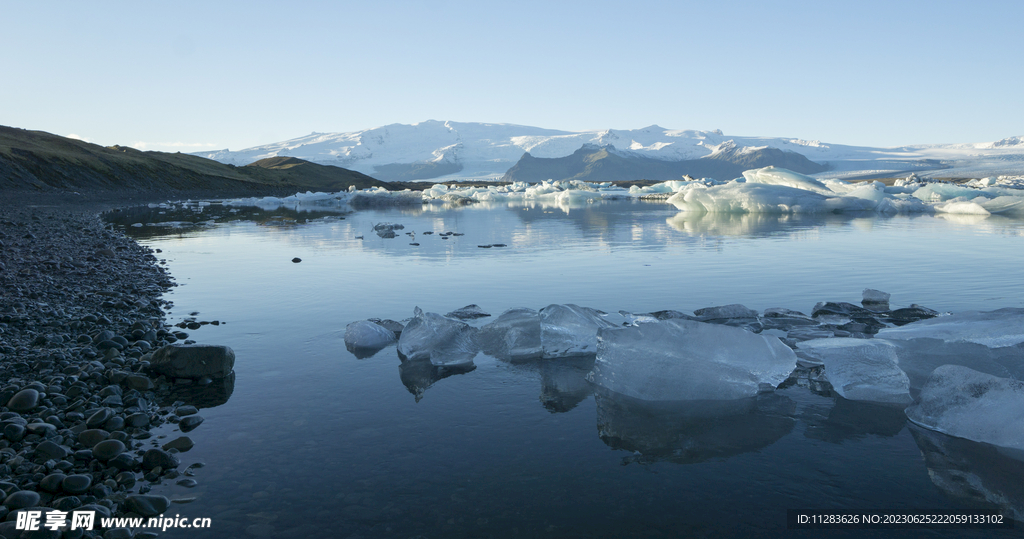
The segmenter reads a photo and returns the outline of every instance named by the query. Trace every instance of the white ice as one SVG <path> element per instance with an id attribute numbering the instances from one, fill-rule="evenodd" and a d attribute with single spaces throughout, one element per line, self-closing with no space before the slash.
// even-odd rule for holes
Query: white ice
<path id="1" fill-rule="evenodd" d="M 396 341 L 395 333 L 373 322 L 363 320 L 347 324 L 344 337 L 346 345 L 351 348 L 377 349 L 382 348 Z"/>
<path id="2" fill-rule="evenodd" d="M 909 378 L 899 367 L 898 348 L 893 344 L 876 339 L 828 338 L 798 342 L 798 354 L 821 362 L 824 366 L 824 374 L 838 394 L 849 400 L 891 404 L 910 404 Z"/>
<path id="3" fill-rule="evenodd" d="M 936 369 L 922 390 L 918 404 L 906 408 L 907 418 L 921 426 L 950 435 L 1013 450 L 1024 451 L 1024 394 L 1024 382 L 984 374 L 962 366 L 946 365 Z"/>
<path id="4" fill-rule="evenodd" d="M 918 321 L 899 327 L 881 329 L 877 335 L 878 338 L 905 340 L 917 338 L 930 338 L 939 339 L 949 342 L 967 342 L 980 344 L 992 348 L 1011 346 L 1024 342 L 1024 308 L 1005 308 L 987 312 L 969 311 Z"/>
<path id="5" fill-rule="evenodd" d="M 745 398 L 776 387 L 789 377 L 796 366 L 796 354 L 775 337 L 756 335 L 740 328 L 679 319 L 643 323 L 625 328 L 605 328 L 600 330 L 597 356 L 594 368 L 588 376 L 589 380 L 614 392 L 647 401 L 725 400 Z"/>
<path id="6" fill-rule="evenodd" d="M 479 349 L 475 341 L 475 334 L 477 329 L 461 321 L 445 317 L 436 313 L 425 313 L 417 306 L 414 311 L 414 317 L 405 327 L 399 339 L 398 350 L 408 360 L 421 360 L 428 359 L 434 366 L 465 366 L 471 364 Z"/>
<path id="7" fill-rule="evenodd" d="M 606 320 L 596 310 L 571 304 L 552 304 L 540 310 L 541 340 L 544 358 L 569 357 L 597 353 L 598 329 L 620 327 Z"/>

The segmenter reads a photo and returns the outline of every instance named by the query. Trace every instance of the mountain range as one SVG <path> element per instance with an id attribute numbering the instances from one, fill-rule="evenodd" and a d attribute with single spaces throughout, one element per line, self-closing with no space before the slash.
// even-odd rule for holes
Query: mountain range
<path id="1" fill-rule="evenodd" d="M 356 132 L 320 133 L 236 151 L 224 150 L 193 154 L 226 163 L 244 165 L 270 157 L 287 156 L 321 164 L 345 167 L 385 181 L 495 179 L 504 178 L 527 154 L 534 159 L 568 158 L 586 145 L 607 149 L 617 157 L 650 164 L 651 169 L 670 169 L 674 166 L 654 164 L 693 161 L 690 176 L 707 175 L 697 170 L 708 165 L 700 160 L 713 159 L 741 162 L 744 154 L 753 161 L 781 166 L 795 160 L 793 153 L 821 167 L 814 176 L 850 179 L 855 178 L 904 176 L 914 172 L 923 177 L 981 177 L 993 175 L 1024 175 L 1024 137 L 1009 137 L 996 142 L 906 146 L 891 148 L 843 145 L 797 138 L 724 135 L 723 131 L 675 130 L 654 125 L 639 129 L 572 132 L 511 124 L 429 121 L 412 124 L 394 124 Z M 732 172 L 722 170 L 718 179 L 731 179 Z M 587 179 L 580 169 L 568 176 Z M 562 164 L 546 163 L 556 169 Z"/>

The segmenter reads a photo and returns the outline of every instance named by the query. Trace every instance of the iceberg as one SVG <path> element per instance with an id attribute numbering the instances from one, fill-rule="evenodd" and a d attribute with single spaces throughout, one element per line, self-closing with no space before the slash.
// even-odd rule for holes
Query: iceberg
<path id="1" fill-rule="evenodd" d="M 1024 456 L 1024 422 L 1020 421 L 1024 414 L 1024 382 L 992 376 L 962 366 L 946 365 L 935 369 L 921 393 L 919 403 L 906 409 L 907 418 L 920 426 L 960 438 L 986 443 L 1009 450 L 1016 455 Z"/>
<path id="2" fill-rule="evenodd" d="M 948 343 L 957 342 L 967 342 L 980 344 L 992 348 L 1018 345 L 1024 341 L 1024 308 L 1005 308 L 987 312 L 969 311 L 918 321 L 895 328 L 887 328 L 878 332 L 877 337 L 895 340 L 907 340 L 917 338 L 931 338 L 940 339 Z"/>
<path id="3" fill-rule="evenodd" d="M 405 327 L 398 342 L 398 351 L 408 361 L 428 359 L 433 366 L 462 366 L 471 364 L 479 349 L 474 339 L 477 329 L 461 321 L 448 318 L 436 313 L 425 313 L 417 306 L 414 311 L 414 317 Z"/>
<path id="4" fill-rule="evenodd" d="M 603 328 L 615 328 L 620 327 L 602 318 L 600 311 L 571 304 L 552 304 L 540 310 L 541 341 L 544 358 L 558 358 L 593 354 L 597 352 L 598 340 L 598 331 Z"/>
<path id="5" fill-rule="evenodd" d="M 492 322 L 480 328 L 476 336 L 477 342 L 484 353 L 498 358 L 510 360 L 522 360 L 542 357 L 543 353 L 541 338 L 541 320 L 540 315 L 536 310 L 525 308 L 513 308 L 504 312 Z"/>
<path id="6" fill-rule="evenodd" d="M 837 338 L 800 341 L 797 354 L 819 361 L 824 365 L 824 374 L 837 394 L 849 400 L 889 404 L 909 404 L 912 400 L 909 390 L 909 378 L 899 367 L 898 347 L 891 343 L 875 339 Z"/>
<path id="7" fill-rule="evenodd" d="M 747 183 L 784 186 L 830 196 L 836 193 L 820 181 L 805 175 L 782 168 L 770 166 L 762 168 L 745 171 L 743 175 Z M 844 184 L 841 180 L 832 180 Z"/>
<path id="8" fill-rule="evenodd" d="M 756 335 L 740 328 L 678 319 L 643 323 L 625 328 L 604 328 L 599 331 L 597 357 L 594 368 L 588 375 L 588 380 L 614 392 L 647 401 L 728 400 L 755 396 L 761 392 L 773 389 L 786 380 L 796 367 L 796 354 L 776 337 Z"/>

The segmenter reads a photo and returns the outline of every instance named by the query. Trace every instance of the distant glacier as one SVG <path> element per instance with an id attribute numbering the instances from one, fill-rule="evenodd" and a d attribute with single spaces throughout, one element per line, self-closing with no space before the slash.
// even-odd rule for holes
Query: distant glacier
<path id="1" fill-rule="evenodd" d="M 654 125 L 640 129 L 573 132 L 510 124 L 459 122 L 430 120 L 413 124 L 394 124 L 356 132 L 338 133 L 312 133 L 306 136 L 236 151 L 224 150 L 194 154 L 229 164 L 244 165 L 273 156 L 291 156 L 321 164 L 340 166 L 386 180 L 440 180 L 500 179 L 527 153 L 536 158 L 560 158 L 569 156 L 586 145 L 612 147 L 622 154 L 668 161 L 695 160 L 719 154 L 725 149 L 750 152 L 770 148 L 796 153 L 828 169 L 813 175 L 818 178 L 850 179 L 863 177 L 904 176 L 914 173 L 923 178 L 978 178 L 1003 175 L 1024 177 L 1024 137 L 1016 136 L 993 142 L 933 145 L 918 145 L 887 148 L 842 145 L 797 138 L 725 135 L 722 131 L 676 130 Z"/>

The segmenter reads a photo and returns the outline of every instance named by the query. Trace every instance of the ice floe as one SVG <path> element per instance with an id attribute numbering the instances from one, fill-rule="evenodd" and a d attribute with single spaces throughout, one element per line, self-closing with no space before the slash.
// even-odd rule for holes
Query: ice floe
<path id="1" fill-rule="evenodd" d="M 408 361 L 429 360 L 433 366 L 461 366 L 471 364 L 480 349 L 475 341 L 475 333 L 479 330 L 461 321 L 445 317 L 436 313 L 425 313 L 416 306 L 413 318 L 405 327 L 398 341 L 398 350 Z"/>
<path id="2" fill-rule="evenodd" d="M 824 373 L 836 393 L 849 400 L 891 404 L 908 404 L 912 401 L 909 390 L 909 379 L 898 365 L 897 347 L 891 343 L 876 339 L 829 338 L 811 340 L 799 343 L 797 354 L 822 362 Z"/>
<path id="3" fill-rule="evenodd" d="M 226 206 L 255 206 L 268 209 L 286 207 L 295 209 L 336 207 L 357 208 L 423 204 L 468 204 L 480 202 L 509 203 L 539 202 L 567 206 L 581 205 L 608 199 L 664 199 L 682 212 L 699 213 L 755 213 L 788 214 L 871 211 L 885 214 L 904 213 L 942 213 L 971 215 L 1014 214 L 1024 213 L 1024 182 L 1017 181 L 986 179 L 957 184 L 914 179 L 899 180 L 891 187 L 878 182 L 851 183 L 836 179 L 818 179 L 777 167 L 746 170 L 742 177 L 726 182 L 709 178 L 695 179 L 688 177 L 647 186 L 620 187 L 609 182 L 595 183 L 573 180 L 481 186 L 452 186 L 436 183 L 420 191 L 388 191 L 380 187 L 333 193 L 300 193 L 287 197 L 242 198 L 225 201 Z"/>
<path id="4" fill-rule="evenodd" d="M 589 380 L 612 391 L 638 399 L 654 401 L 725 400 L 752 397 L 763 391 L 773 389 L 786 380 L 796 367 L 796 354 L 775 336 L 760 336 L 740 328 L 679 319 L 643 323 L 623 328 L 605 328 L 600 330 L 597 359 Z"/>
<path id="5" fill-rule="evenodd" d="M 924 427 L 950 435 L 1017 451 L 1024 456 L 1024 424 L 1021 420 L 1024 415 L 1024 382 L 992 376 L 962 366 L 946 365 L 936 369 L 923 389 L 918 403 L 905 409 L 910 420 Z"/>

